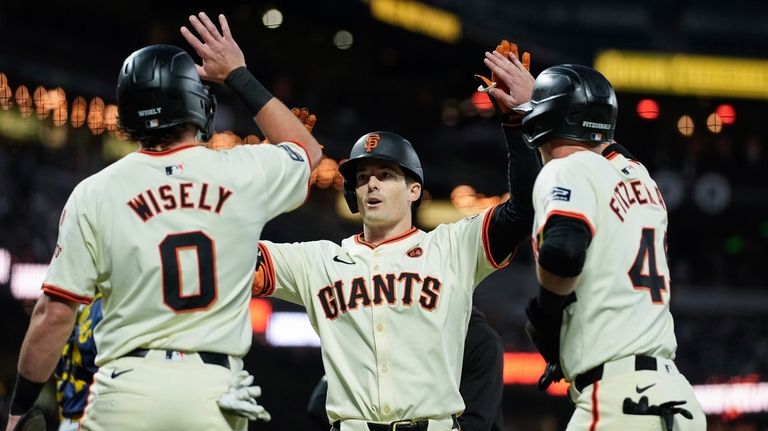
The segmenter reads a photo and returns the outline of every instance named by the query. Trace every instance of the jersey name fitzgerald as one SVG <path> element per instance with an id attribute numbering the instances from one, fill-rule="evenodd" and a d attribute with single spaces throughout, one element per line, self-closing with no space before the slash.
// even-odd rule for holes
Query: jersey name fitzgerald
<path id="1" fill-rule="evenodd" d="M 414 292 L 420 292 L 416 301 L 424 310 L 433 311 L 437 306 L 441 288 L 443 283 L 439 279 L 429 276 L 423 277 L 415 272 L 402 272 L 398 274 L 376 274 L 372 276 L 370 286 L 364 277 L 357 277 L 346 283 L 341 280 L 336 281 L 331 285 L 325 286 L 317 292 L 317 296 L 326 318 L 330 320 L 336 319 L 340 314 L 344 314 L 362 307 L 378 306 L 383 304 L 393 305 L 399 302 L 406 306 L 412 306 L 414 302 Z"/>
<path id="2" fill-rule="evenodd" d="M 655 184 L 650 187 L 644 183 L 639 179 L 634 179 L 627 181 L 618 181 L 613 189 L 613 194 L 609 202 L 609 206 L 614 215 L 623 223 L 628 211 L 636 205 L 654 205 L 666 210 L 666 206 L 659 188 Z"/>
<path id="3" fill-rule="evenodd" d="M 195 209 L 213 212 L 219 215 L 227 200 L 235 193 L 221 186 L 212 187 L 207 183 L 182 182 L 174 185 L 166 184 L 153 189 L 148 189 L 133 197 L 127 204 L 144 223 L 156 215 L 165 211 L 170 211 L 178 209 Z"/>

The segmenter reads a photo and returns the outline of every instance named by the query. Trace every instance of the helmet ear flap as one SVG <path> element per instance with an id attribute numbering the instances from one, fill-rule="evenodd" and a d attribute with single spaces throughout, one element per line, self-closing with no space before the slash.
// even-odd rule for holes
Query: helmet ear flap
<path id="1" fill-rule="evenodd" d="M 217 101 L 215 95 L 208 93 L 208 104 L 204 107 L 205 113 L 206 118 L 203 127 L 199 128 L 197 138 L 201 142 L 207 142 L 212 138 L 213 134 L 213 124 L 216 110 L 217 106 Z M 210 91 L 208 87 L 206 87 L 206 91 Z"/>
<path id="2" fill-rule="evenodd" d="M 348 187 L 345 181 L 344 192 L 344 197 L 347 204 L 352 214 L 355 214 L 359 212 L 358 206 L 356 198 L 356 192 L 351 186 Z"/>

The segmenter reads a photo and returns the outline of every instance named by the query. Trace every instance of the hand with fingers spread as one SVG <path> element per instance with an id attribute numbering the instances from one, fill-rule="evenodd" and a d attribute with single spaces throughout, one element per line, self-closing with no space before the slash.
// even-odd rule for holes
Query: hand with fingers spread
<path id="1" fill-rule="evenodd" d="M 284 104 L 274 97 L 266 87 L 256 79 L 246 67 L 243 52 L 233 38 L 227 20 L 223 14 L 218 16 L 221 31 L 204 12 L 189 16 L 189 21 L 197 36 L 189 28 L 182 26 L 180 30 L 182 35 L 202 59 L 202 66 L 195 65 L 201 79 L 223 83 L 237 95 L 253 116 L 253 119 L 265 136 L 265 140 L 275 143 L 292 142 L 302 147 L 308 153 L 311 169 L 322 159 L 322 148 L 306 129 L 311 129 L 301 117 L 302 111 L 297 115 L 290 112 Z M 310 117 L 307 112 L 306 119 Z"/>
<path id="2" fill-rule="evenodd" d="M 494 106 L 501 116 L 504 124 L 515 122 L 517 115 L 513 112 L 513 108 L 530 100 L 532 90 L 535 79 L 530 73 L 530 53 L 524 52 L 521 59 L 519 56 L 517 44 L 503 40 L 492 53 L 486 52 L 484 62 L 491 71 L 491 79 L 481 75 L 475 75 L 475 79 L 481 84 L 478 90 L 488 93 Z"/>
<path id="3" fill-rule="evenodd" d="M 227 21 L 224 15 L 219 15 L 219 23 L 221 27 L 221 32 L 204 12 L 200 12 L 197 16 L 191 15 L 188 20 L 200 38 L 196 37 L 186 26 L 181 27 L 181 34 L 194 49 L 201 58 L 203 62 L 202 66 L 197 65 L 197 70 L 202 79 L 222 83 L 233 70 L 245 66 L 244 54 L 233 38 Z"/>

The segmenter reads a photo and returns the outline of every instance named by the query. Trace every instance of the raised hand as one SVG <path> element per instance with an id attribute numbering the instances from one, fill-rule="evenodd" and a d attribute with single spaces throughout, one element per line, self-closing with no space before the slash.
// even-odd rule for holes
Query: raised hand
<path id="1" fill-rule="evenodd" d="M 487 90 L 490 95 L 498 101 L 502 112 L 509 112 L 514 108 L 530 100 L 535 79 L 529 72 L 530 64 L 530 56 L 529 54 L 523 63 L 517 56 L 516 49 L 511 51 L 505 56 L 498 51 L 490 52 L 486 52 L 484 62 L 499 82 L 495 88 L 490 88 Z"/>
<path id="2" fill-rule="evenodd" d="M 197 16 L 193 15 L 189 16 L 189 22 L 199 36 L 194 35 L 187 27 L 182 26 L 180 30 L 182 35 L 202 59 L 203 65 L 195 65 L 202 79 L 215 82 L 223 83 L 231 71 L 245 65 L 244 54 L 233 38 L 227 20 L 223 14 L 218 15 L 221 32 L 204 12 L 200 12 Z"/>

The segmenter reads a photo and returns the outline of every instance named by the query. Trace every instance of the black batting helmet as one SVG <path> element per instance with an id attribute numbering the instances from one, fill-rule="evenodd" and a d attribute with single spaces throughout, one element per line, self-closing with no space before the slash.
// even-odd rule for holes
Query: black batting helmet
<path id="1" fill-rule="evenodd" d="M 119 75 L 117 89 L 117 101 L 120 126 L 125 132 L 139 134 L 165 128 L 188 122 L 194 124 L 200 129 L 200 140 L 207 141 L 211 138 L 213 120 L 216 104 L 215 98 L 202 83 L 192 58 L 183 49 L 170 45 L 152 45 L 134 52 L 124 62 Z"/>
<path id="2" fill-rule="evenodd" d="M 349 159 L 340 164 L 339 170 L 344 178 L 344 191 L 346 201 L 352 213 L 358 213 L 357 201 L 355 195 L 357 167 L 361 162 L 368 159 L 382 160 L 395 163 L 403 170 L 406 175 L 412 178 L 423 186 L 424 182 L 423 171 L 419 158 L 409 141 L 395 133 L 383 131 L 378 131 L 365 134 L 355 143 L 350 153 Z M 417 208 L 421 200 L 421 195 L 413 204 L 413 208 Z"/>
<path id="3" fill-rule="evenodd" d="M 612 141 L 615 130 L 618 106 L 615 93 L 610 83 L 601 73 L 590 67 L 571 64 L 552 66 L 544 71 L 536 78 L 531 101 L 514 109 L 518 112 L 524 114 L 522 129 L 523 138 L 530 148 L 536 148 L 555 138 L 561 138 L 586 142 L 595 145 Z"/>

